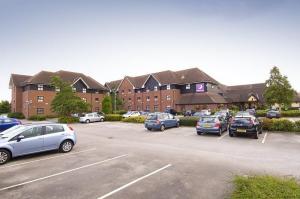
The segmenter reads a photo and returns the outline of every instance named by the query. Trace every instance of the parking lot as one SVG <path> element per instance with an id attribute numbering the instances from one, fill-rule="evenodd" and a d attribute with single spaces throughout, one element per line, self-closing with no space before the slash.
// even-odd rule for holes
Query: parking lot
<path id="1" fill-rule="evenodd" d="M 71 125 L 77 133 L 78 141 L 72 152 L 65 154 L 50 152 L 18 158 L 0 167 L 0 198 L 85 198 L 120 198 L 124 199 L 135 198 L 223 198 L 228 197 L 232 189 L 232 177 L 237 174 L 244 175 L 265 173 L 286 176 L 293 176 L 300 179 L 300 135 L 264 132 L 258 140 L 246 137 L 229 137 L 227 132 L 220 137 L 213 135 L 197 135 L 194 128 L 184 127 L 169 129 L 164 132 L 154 131 L 150 132 L 144 129 L 143 125 L 115 122 L 106 122 L 102 123 L 78 124 Z"/>

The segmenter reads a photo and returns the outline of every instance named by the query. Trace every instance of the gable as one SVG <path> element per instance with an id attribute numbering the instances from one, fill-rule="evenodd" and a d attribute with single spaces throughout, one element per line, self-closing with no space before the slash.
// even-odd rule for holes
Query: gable
<path id="1" fill-rule="evenodd" d="M 83 88 L 87 89 L 88 88 L 86 84 L 80 79 L 79 80 L 75 82 L 76 83 L 71 86 L 75 88 L 76 88 L 77 91 L 82 91 Z"/>
<path id="2" fill-rule="evenodd" d="M 133 84 L 129 81 L 127 77 L 125 77 L 120 84 L 117 90 L 120 91 L 124 90 L 124 91 L 129 89 L 133 90 L 134 88 Z"/>
<path id="3" fill-rule="evenodd" d="M 158 87 L 161 85 L 159 83 L 151 74 L 148 79 L 146 81 L 144 85 L 144 88 L 151 90 L 153 90 L 155 86 Z"/>

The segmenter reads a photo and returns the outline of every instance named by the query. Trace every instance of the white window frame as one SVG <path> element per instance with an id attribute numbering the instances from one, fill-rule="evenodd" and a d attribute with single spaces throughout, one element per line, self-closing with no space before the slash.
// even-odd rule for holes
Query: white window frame
<path id="1" fill-rule="evenodd" d="M 146 99 L 147 102 L 151 101 L 150 100 L 150 96 L 147 96 Z"/>
<path id="2" fill-rule="evenodd" d="M 191 89 L 191 85 L 189 84 L 186 85 L 186 90 L 190 90 Z"/>
<path id="3" fill-rule="evenodd" d="M 72 87 L 72 91 L 75 92 L 76 92 L 76 88 L 74 87 Z"/>
<path id="4" fill-rule="evenodd" d="M 44 96 L 37 96 L 37 102 L 44 102 Z M 42 97 L 41 98 L 41 99 L 38 98 Z"/>
<path id="5" fill-rule="evenodd" d="M 166 98 L 167 101 L 170 101 L 171 100 L 171 96 L 169 95 L 167 95 Z"/>
<path id="6" fill-rule="evenodd" d="M 86 98 L 82 98 L 83 101 L 86 102 L 87 102 L 87 99 Z"/>
<path id="7" fill-rule="evenodd" d="M 82 90 L 83 93 L 86 93 L 87 91 L 86 87 L 85 89 L 84 87 Z"/>
<path id="8" fill-rule="evenodd" d="M 154 101 L 158 101 L 158 96 L 155 96 L 154 99 Z"/>
<path id="9" fill-rule="evenodd" d="M 58 87 L 56 87 L 55 90 L 56 92 L 60 92 L 60 88 Z"/>
<path id="10" fill-rule="evenodd" d="M 158 87 L 156 86 L 154 86 L 154 91 L 158 91 Z"/>
<path id="11" fill-rule="evenodd" d="M 43 84 L 38 84 L 38 91 L 43 91 L 44 89 L 43 88 Z"/>
<path id="12" fill-rule="evenodd" d="M 171 85 L 169 83 L 167 86 L 167 90 L 170 90 L 171 89 Z"/>

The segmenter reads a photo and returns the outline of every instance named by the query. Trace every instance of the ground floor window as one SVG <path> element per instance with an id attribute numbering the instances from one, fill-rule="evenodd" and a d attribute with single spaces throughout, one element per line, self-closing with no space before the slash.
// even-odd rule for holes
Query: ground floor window
<path id="1" fill-rule="evenodd" d="M 43 115 L 44 113 L 44 108 L 37 108 L 37 115 Z"/>
<path id="2" fill-rule="evenodd" d="M 158 112 L 158 105 L 155 105 L 154 107 L 154 111 L 157 112 Z"/>
<path id="3" fill-rule="evenodd" d="M 140 111 L 141 110 L 140 106 L 137 106 L 137 111 Z"/>
<path id="4" fill-rule="evenodd" d="M 148 104 L 146 107 L 146 111 L 150 111 L 150 106 Z"/>
<path id="5" fill-rule="evenodd" d="M 128 106 L 128 111 L 131 111 L 132 107 L 130 106 Z"/>
<path id="6" fill-rule="evenodd" d="M 43 102 L 44 100 L 44 96 L 37 96 L 37 101 L 39 102 Z"/>
<path id="7" fill-rule="evenodd" d="M 101 111 L 100 110 L 99 107 L 96 107 L 95 110 L 97 112 Z"/>

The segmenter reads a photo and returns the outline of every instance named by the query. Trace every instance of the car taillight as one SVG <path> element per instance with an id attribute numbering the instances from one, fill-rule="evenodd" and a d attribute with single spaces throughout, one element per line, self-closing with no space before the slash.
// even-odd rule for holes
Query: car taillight
<path id="1" fill-rule="evenodd" d="M 73 131 L 73 128 L 70 126 L 67 127 L 72 131 Z"/>
<path id="2" fill-rule="evenodd" d="M 199 127 L 200 127 L 200 122 L 197 122 L 196 126 Z"/>
<path id="3" fill-rule="evenodd" d="M 220 123 L 216 123 L 215 126 L 215 127 L 219 128 L 220 127 Z"/>
<path id="4" fill-rule="evenodd" d="M 158 120 L 156 120 L 156 124 L 160 124 L 160 121 Z"/>

